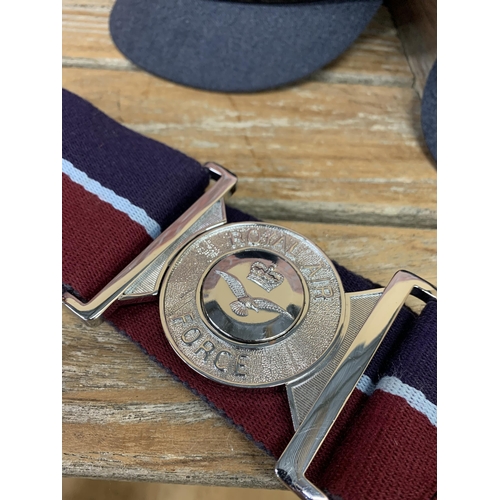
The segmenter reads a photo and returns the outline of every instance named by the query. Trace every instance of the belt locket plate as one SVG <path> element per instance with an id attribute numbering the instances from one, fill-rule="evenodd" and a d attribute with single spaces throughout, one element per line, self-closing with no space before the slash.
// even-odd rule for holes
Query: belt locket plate
<path id="1" fill-rule="evenodd" d="M 95 322 L 120 305 L 151 300 L 160 295 L 160 315 L 166 337 L 179 356 L 190 366 L 205 377 L 228 385 L 257 388 L 285 384 L 293 422 L 296 432 L 276 464 L 275 472 L 285 485 L 304 499 L 327 499 L 326 495 L 305 478 L 305 473 L 340 412 L 409 295 L 428 301 L 437 297 L 437 291 L 431 284 L 407 271 L 398 271 L 385 288 L 345 294 L 336 270 L 328 257 L 308 239 L 288 229 L 267 223 L 251 222 L 227 224 L 224 198 L 235 190 L 237 177 L 217 164 L 209 163 L 207 167 L 216 183 L 91 300 L 85 304 L 68 292 L 63 294 L 63 304 L 84 321 Z"/>

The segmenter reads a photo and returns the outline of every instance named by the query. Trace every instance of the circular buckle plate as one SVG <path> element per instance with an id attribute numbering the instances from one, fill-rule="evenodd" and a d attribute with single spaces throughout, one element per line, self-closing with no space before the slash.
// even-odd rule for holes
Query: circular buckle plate
<path id="1" fill-rule="evenodd" d="M 229 385 L 249 387 L 263 387 L 283 384 L 299 377 L 312 368 L 324 355 L 337 337 L 343 320 L 344 294 L 340 280 L 330 259 L 315 245 L 304 237 L 286 228 L 266 223 L 248 222 L 225 225 L 205 233 L 189 243 L 172 264 L 162 284 L 160 296 L 160 315 L 166 336 L 178 355 L 196 371 L 209 378 Z"/>

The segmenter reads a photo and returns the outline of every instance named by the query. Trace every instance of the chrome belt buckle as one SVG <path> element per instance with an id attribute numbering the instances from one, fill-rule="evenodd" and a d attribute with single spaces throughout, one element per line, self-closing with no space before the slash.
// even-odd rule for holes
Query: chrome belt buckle
<path id="1" fill-rule="evenodd" d="M 326 255 L 308 239 L 284 227 L 260 222 L 227 223 L 224 197 L 235 191 L 237 177 L 217 164 L 207 163 L 207 167 L 216 183 L 188 210 L 155 240 L 97 295 L 86 304 L 66 292 L 62 302 L 84 321 L 99 321 L 103 313 L 123 304 L 149 300 L 159 295 L 160 315 L 165 335 L 175 351 L 188 365 L 203 376 L 227 385 L 251 388 L 286 385 L 295 434 L 276 464 L 275 472 L 284 484 L 304 499 L 327 499 L 326 495 L 305 478 L 305 472 L 408 296 L 412 294 L 425 302 L 438 296 L 432 284 L 407 271 L 398 271 L 385 288 L 346 294 L 336 270 Z"/>

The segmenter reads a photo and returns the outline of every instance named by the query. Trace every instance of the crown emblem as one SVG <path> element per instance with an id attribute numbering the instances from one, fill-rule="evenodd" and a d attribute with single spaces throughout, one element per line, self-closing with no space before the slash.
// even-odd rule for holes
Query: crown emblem
<path id="1" fill-rule="evenodd" d="M 251 265 L 250 271 L 247 277 L 250 281 L 254 282 L 268 292 L 272 291 L 275 288 L 282 284 L 284 277 L 279 273 L 275 269 L 276 265 L 272 264 L 268 267 L 261 262 L 257 261 Z"/>

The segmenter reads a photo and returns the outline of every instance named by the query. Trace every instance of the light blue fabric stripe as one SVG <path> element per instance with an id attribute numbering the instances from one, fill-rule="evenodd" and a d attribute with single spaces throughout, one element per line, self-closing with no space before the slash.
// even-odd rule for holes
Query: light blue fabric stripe
<path id="1" fill-rule="evenodd" d="M 134 221 L 143 226 L 149 235 L 154 239 L 162 232 L 159 224 L 148 216 L 145 210 L 134 205 L 128 200 L 118 195 L 113 191 L 103 186 L 98 182 L 88 177 L 87 174 L 79 170 L 70 162 L 62 158 L 62 171 L 70 177 L 72 181 L 82 186 L 87 191 L 95 195 L 101 200 L 110 204 L 116 209 L 128 215 Z"/>
<path id="2" fill-rule="evenodd" d="M 425 395 L 420 391 L 404 383 L 396 377 L 388 376 L 383 377 L 376 386 L 368 376 L 363 374 L 356 387 L 366 394 L 371 395 L 376 390 L 380 390 L 404 398 L 408 404 L 428 418 L 432 425 L 437 426 L 437 406 L 426 399 Z"/>
<path id="3" fill-rule="evenodd" d="M 356 387 L 361 391 L 366 394 L 370 396 L 372 395 L 375 389 L 375 385 L 371 379 L 366 375 L 363 374 L 358 382 L 357 386 Z"/>

